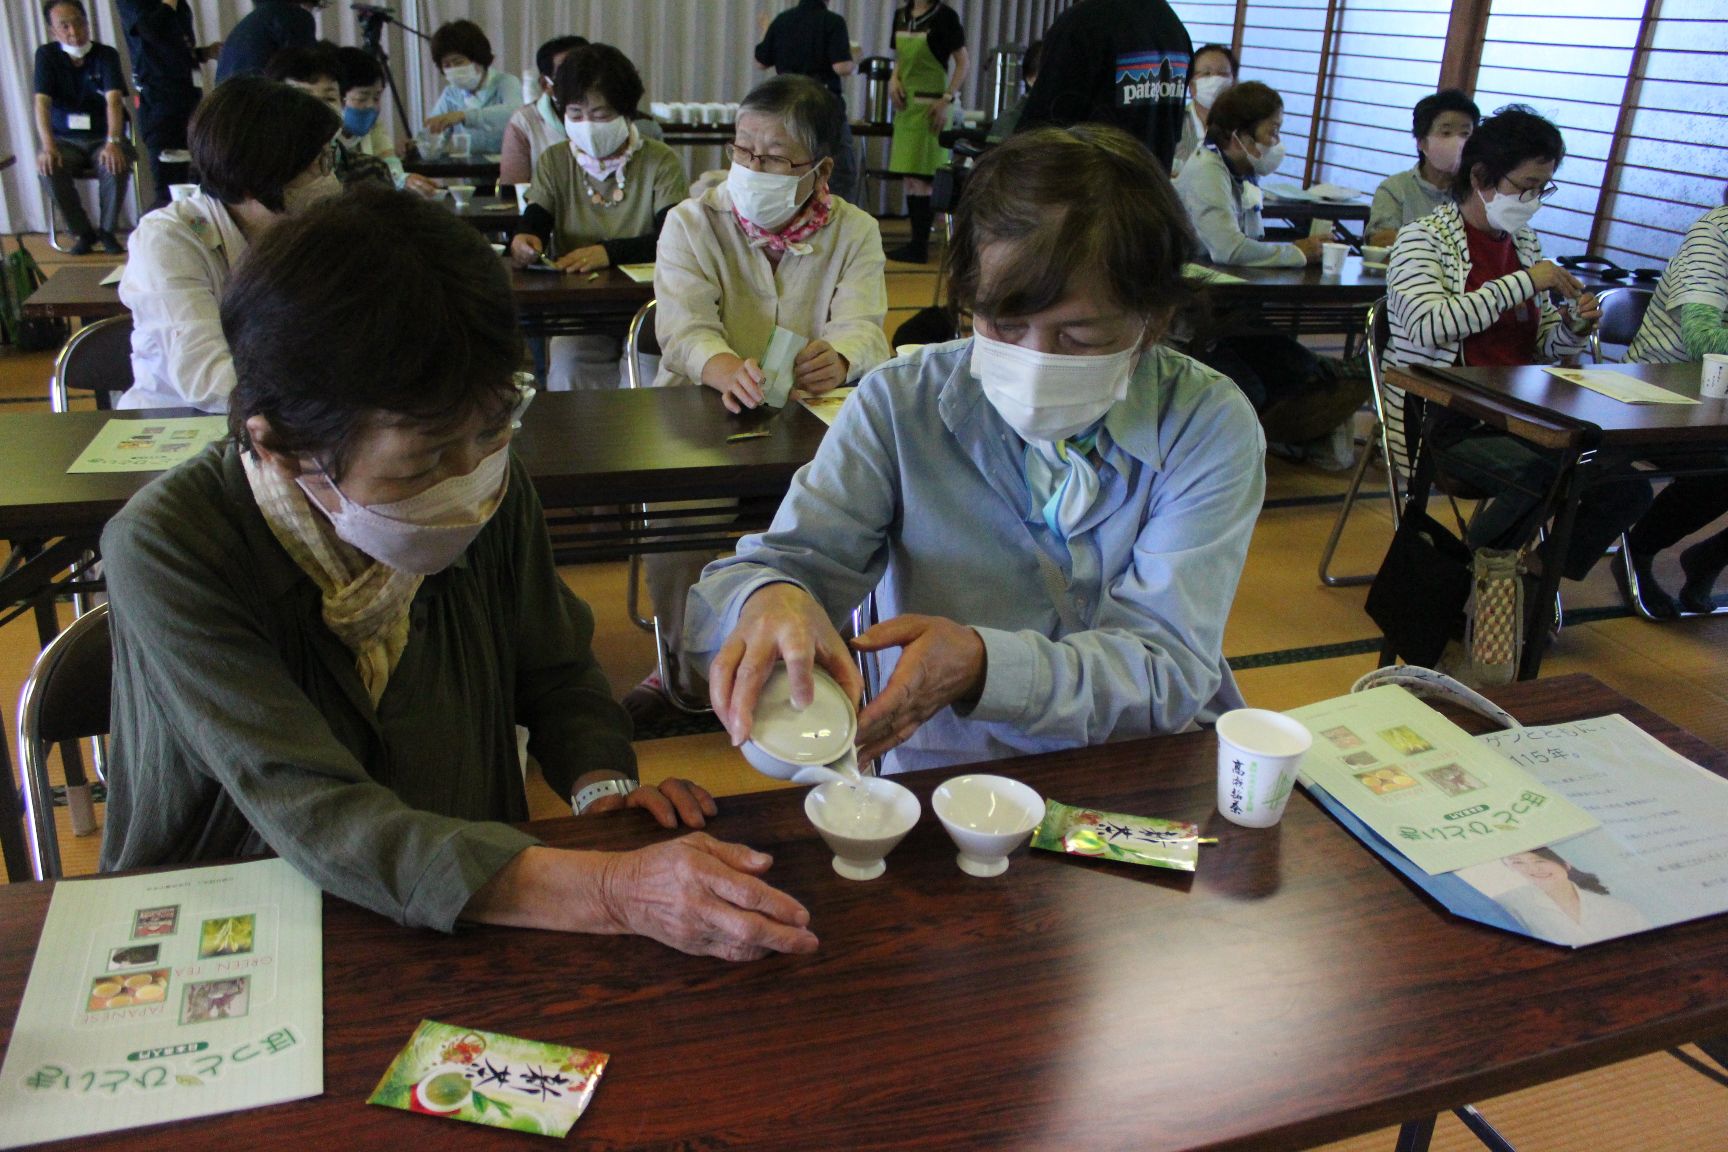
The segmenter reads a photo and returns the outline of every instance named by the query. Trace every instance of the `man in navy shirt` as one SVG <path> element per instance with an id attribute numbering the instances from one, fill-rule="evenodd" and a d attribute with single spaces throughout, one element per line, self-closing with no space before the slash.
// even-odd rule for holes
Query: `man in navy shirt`
<path id="1" fill-rule="evenodd" d="M 763 16 L 759 22 L 762 38 L 753 51 L 760 68 L 774 68 L 779 75 L 796 74 L 808 76 L 829 89 L 845 108 L 841 77 L 852 75 L 857 67 L 852 56 L 845 17 L 827 9 L 825 0 L 801 0 L 793 7 L 785 10 L 770 22 Z M 857 178 L 856 156 L 850 124 L 846 118 L 835 156 L 835 167 L 829 182 L 830 193 L 848 201 L 854 201 Z"/>
<path id="2" fill-rule="evenodd" d="M 139 95 L 138 129 L 148 157 L 155 191 L 153 208 L 168 204 L 170 184 L 188 182 L 191 174 L 190 154 L 187 150 L 187 127 L 201 96 L 203 81 L 199 65 L 217 58 L 222 44 L 196 45 L 190 0 L 113 0 L 130 50 L 134 82 Z"/>
<path id="3" fill-rule="evenodd" d="M 37 164 L 70 231 L 78 237 L 72 251 L 82 256 L 98 244 L 109 254 L 124 251 L 114 235 L 132 156 L 124 135 L 126 82 L 120 57 L 115 48 L 92 41 L 83 0 L 48 0 L 44 12 L 55 41 L 38 47 L 34 67 L 34 111 L 39 144 Z M 99 178 L 101 221 L 99 230 L 92 226 L 73 181 L 94 171 Z"/>
<path id="4" fill-rule="evenodd" d="M 221 83 L 232 75 L 263 74 L 271 58 L 283 49 L 311 47 L 316 41 L 316 31 L 312 11 L 324 7 L 325 0 L 255 0 L 254 9 L 234 26 L 223 43 L 216 70 L 216 82 Z"/>

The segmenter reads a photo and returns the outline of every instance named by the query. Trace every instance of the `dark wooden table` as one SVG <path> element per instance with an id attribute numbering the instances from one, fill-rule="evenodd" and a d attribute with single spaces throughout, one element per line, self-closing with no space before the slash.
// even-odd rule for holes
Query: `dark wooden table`
<path id="1" fill-rule="evenodd" d="M 1649 454 L 1660 457 L 1660 475 L 1722 471 L 1719 449 L 1728 448 L 1728 401 L 1705 398 L 1697 405 L 1627 404 L 1557 378 L 1537 366 L 1496 368 L 1420 368 L 1392 370 L 1390 381 L 1428 402 L 1429 419 L 1445 408 L 1514 436 L 1554 456 L 1559 466 L 1555 482 L 1546 496 L 1544 519 L 1553 518 L 1550 552 L 1564 556 L 1581 499 L 1588 488 L 1602 477 L 1598 457 Z M 1684 395 L 1699 397 L 1699 364 L 1627 364 L 1608 366 Z M 1549 623 L 1544 612 L 1529 611 L 1520 677 L 1535 678 L 1549 640 Z M 1409 498 L 1415 508 L 1422 509 L 1436 464 L 1423 436 Z M 1549 564 L 1543 574 L 1533 603 L 1550 604 L 1560 583 L 1560 565 Z"/>
<path id="2" fill-rule="evenodd" d="M 459 217 L 467 221 L 484 233 L 509 236 L 520 230 L 523 215 L 517 206 L 513 189 L 507 189 L 502 197 L 477 196 L 461 209 L 453 209 Z"/>
<path id="3" fill-rule="evenodd" d="M 1244 282 L 1206 284 L 1206 291 L 1216 309 L 1223 311 L 1241 310 L 1253 314 L 1252 324 L 1268 326 L 1295 336 L 1343 334 L 1351 344 L 1363 334 L 1367 307 L 1386 294 L 1384 271 L 1365 270 L 1360 256 L 1347 255 L 1339 274 L 1326 275 L 1318 263 L 1299 267 L 1252 267 L 1204 265 Z"/>
<path id="4" fill-rule="evenodd" d="M 1365 226 L 1370 216 L 1370 206 L 1365 197 L 1347 202 L 1286 199 L 1268 193 L 1263 200 L 1262 216 L 1284 221 L 1304 235 L 1316 219 L 1331 222 L 1335 234 L 1358 249 L 1364 241 Z M 1363 230 L 1353 231 L 1344 225 L 1356 222 L 1364 226 Z"/>
<path id="5" fill-rule="evenodd" d="M 637 283 L 616 269 L 608 268 L 591 280 L 589 274 L 560 275 L 512 270 L 512 289 L 524 327 L 535 334 L 601 330 L 621 333 L 636 310 L 654 295 L 652 283 Z M 68 265 L 55 270 L 41 287 L 25 300 L 23 310 L 27 316 L 75 318 L 87 321 L 129 313 L 115 286 L 103 286 L 99 283 L 115 266 Z M 520 220 L 515 214 L 479 212 L 472 208 L 463 216 L 485 230 L 495 216 L 500 223 Z"/>
<path id="6" fill-rule="evenodd" d="M 1573 952 L 1452 918 L 1300 795 L 1279 828 L 1247 831 L 1216 817 L 1214 738 L 1201 732 L 994 764 L 1054 799 L 1199 821 L 1218 838 L 1194 876 L 1022 851 L 1000 879 L 964 876 L 927 800 L 947 771 L 901 777 L 925 803 L 923 816 L 875 882 L 843 881 L 802 814 L 802 789 L 725 799 L 712 832 L 774 854 L 770 879 L 807 905 L 822 946 L 816 955 L 735 965 L 684 956 L 646 941 L 480 928 L 451 938 L 404 929 L 332 897 L 324 904 L 326 1094 L 313 1100 L 77 1142 L 78 1148 L 305 1147 L 525 1148 L 519 1136 L 366 1106 L 362 1103 L 421 1017 L 610 1052 L 607 1075 L 566 1145 L 578 1149 L 1098 1150 L 1299 1149 L 1728 1031 L 1728 919 L 1702 920 Z M 1497 697 L 1526 722 L 1553 722 L 1620 710 L 1678 750 L 1720 773 L 1728 758 L 1589 678 L 1571 677 L 1502 689 Z M 0 1022 L 15 1018 L 50 889 L 32 883 L 0 891 Z M 638 812 L 534 825 L 556 846 L 627 850 L 662 837 Z"/>
<path id="7" fill-rule="evenodd" d="M 475 153 L 465 160 L 456 160 L 444 157 L 434 160 L 424 160 L 412 153 L 403 158 L 404 171 L 436 180 L 453 181 L 471 180 L 478 185 L 496 186 L 499 179 L 501 163 L 499 159 Z"/>
<path id="8" fill-rule="evenodd" d="M 87 322 L 114 316 L 127 315 L 129 311 L 119 298 L 117 285 L 103 286 L 100 281 L 113 272 L 118 265 L 75 264 L 61 266 L 50 273 L 44 283 L 22 303 L 23 314 L 30 317 L 75 319 Z"/>
<path id="9" fill-rule="evenodd" d="M 795 403 L 771 423 L 772 436 L 727 444 L 728 435 L 765 424 L 768 414 L 727 414 L 718 394 L 702 387 L 539 394 L 532 404 L 512 448 L 528 467 L 545 506 L 555 509 L 711 498 L 776 498 L 783 494 L 794 472 L 814 455 L 827 426 Z M 66 469 L 108 419 L 157 419 L 166 413 L 138 411 L 0 414 L 0 442 L 8 446 L 0 462 L 0 537 L 12 541 L 68 536 L 91 540 L 132 495 L 158 476 L 159 472 L 68 474 Z M 18 602 L 16 596 L 6 595 L 0 603 Z"/>

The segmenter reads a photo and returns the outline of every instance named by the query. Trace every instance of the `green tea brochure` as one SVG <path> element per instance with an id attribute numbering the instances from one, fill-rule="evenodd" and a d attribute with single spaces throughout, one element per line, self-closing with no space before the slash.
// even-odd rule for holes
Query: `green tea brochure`
<path id="1" fill-rule="evenodd" d="M 1195 871 L 1199 852 L 1199 829 L 1194 823 L 1128 815 L 1078 807 L 1047 800 L 1044 818 L 1034 831 L 1031 842 L 1033 848 L 1119 862 L 1158 867 L 1190 872 Z"/>
<path id="2" fill-rule="evenodd" d="M 624 264 L 618 266 L 620 271 L 632 281 L 638 283 L 653 283 L 656 265 L 649 263 Z"/>
<path id="3" fill-rule="evenodd" d="M 1376 834 L 1322 788 L 1309 789 L 1314 799 L 1390 865 L 1456 915 L 1506 931 L 1574 948 L 1728 911 L 1728 779 L 1692 763 L 1620 715 L 1611 715 L 1564 724 L 1497 731 L 1474 738 L 1482 747 L 1508 759 L 1600 820 L 1600 828 L 1544 847 L 1519 852 L 1443 875 L 1429 875 L 1416 868 L 1398 847 Z"/>
<path id="4" fill-rule="evenodd" d="M 0 1078 L 0 1148 L 10 1148 L 270 1105 L 318 1095 L 323 1091 L 322 896 L 318 888 L 281 859 L 224 866 L 62 882 L 56 885 Z"/>
<path id="5" fill-rule="evenodd" d="M 564 1137 L 586 1108 L 609 1059 L 607 1054 L 423 1020 L 385 1073 L 367 1103 L 521 1132 Z"/>
<path id="6" fill-rule="evenodd" d="M 841 386 L 819 396 L 800 395 L 799 403 L 826 425 L 831 427 L 837 418 L 844 402 L 855 391 L 855 386 Z"/>
<path id="7" fill-rule="evenodd" d="M 1388 685 L 1291 710 L 1288 714 L 1310 728 L 1314 743 L 1302 762 L 1299 778 L 1306 788 L 1318 786 L 1430 875 L 1447 873 L 1546 845 L 1597 828 L 1598 821 L 1523 769 L 1478 744 L 1469 734 L 1399 685 Z"/>
<path id="8" fill-rule="evenodd" d="M 1206 265 L 1195 263 L 1188 263 L 1183 266 L 1182 275 L 1186 279 L 1204 284 L 1242 284 L 1247 282 L 1245 279 Z"/>
<path id="9" fill-rule="evenodd" d="M 227 436 L 227 417 L 219 415 L 154 419 L 110 419 L 98 432 L 67 470 L 68 474 L 163 471 L 190 459 L 207 445 Z"/>
<path id="10" fill-rule="evenodd" d="M 1698 399 L 1677 393 L 1614 368 L 1575 368 L 1559 366 L 1545 366 L 1544 371 L 1550 375 L 1622 402 L 1632 404 L 1668 404 L 1695 405 L 1701 403 Z"/>

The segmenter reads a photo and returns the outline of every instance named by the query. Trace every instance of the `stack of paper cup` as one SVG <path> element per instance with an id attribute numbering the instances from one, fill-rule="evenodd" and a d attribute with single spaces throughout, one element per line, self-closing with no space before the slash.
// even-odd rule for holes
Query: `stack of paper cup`
<path id="1" fill-rule="evenodd" d="M 1260 828 L 1269 827 L 1279 822 L 1292 789 L 1301 758 L 1311 744 L 1312 736 L 1301 722 L 1273 711 L 1249 708 L 1229 711 L 1218 719 L 1216 727 L 1218 742 L 1218 806 L 1221 814 L 1240 826 Z"/>
<path id="2" fill-rule="evenodd" d="M 1700 393 L 1702 397 L 1719 399 L 1728 398 L 1728 354 L 1706 354 L 1703 359 Z"/>

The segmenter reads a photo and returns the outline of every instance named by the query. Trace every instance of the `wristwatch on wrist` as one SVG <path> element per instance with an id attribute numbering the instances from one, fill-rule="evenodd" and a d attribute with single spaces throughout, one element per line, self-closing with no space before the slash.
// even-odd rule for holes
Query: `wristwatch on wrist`
<path id="1" fill-rule="evenodd" d="M 117 145 L 123 143 L 124 138 L 119 136 L 108 136 L 106 142 L 108 143 Z"/>
<path id="2" fill-rule="evenodd" d="M 572 804 L 573 814 L 580 816 L 600 798 L 609 795 L 629 796 L 639 785 L 637 781 L 628 778 L 610 777 L 582 787 L 573 797 Z"/>

